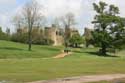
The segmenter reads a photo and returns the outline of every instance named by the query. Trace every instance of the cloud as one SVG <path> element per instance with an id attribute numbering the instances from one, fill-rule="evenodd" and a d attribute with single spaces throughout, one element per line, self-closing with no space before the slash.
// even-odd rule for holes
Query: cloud
<path id="1" fill-rule="evenodd" d="M 17 8 L 15 8 L 16 2 L 16 0 L 0 0 L 0 25 L 5 32 L 6 28 L 6 27 L 10 26 L 10 20 L 9 22 L 11 15 L 12 17 L 12 12 L 15 11 L 13 10 Z"/>
<path id="2" fill-rule="evenodd" d="M 92 21 L 95 14 L 94 10 L 93 9 L 92 3 L 96 2 L 96 3 L 100 1 L 103 1 L 109 4 L 114 4 L 119 7 L 120 11 L 120 15 L 125 17 L 125 11 L 124 13 L 125 8 L 125 4 L 124 6 L 125 1 L 123 0 L 36 0 L 41 4 L 42 4 L 45 9 L 45 14 L 48 18 L 50 21 L 50 17 L 52 20 L 53 18 L 62 16 L 69 12 L 73 12 L 75 15 L 77 20 L 76 20 L 78 24 L 77 26 L 79 30 L 79 31 L 83 32 L 85 26 L 86 27 L 90 27 L 90 28 L 94 26 L 91 24 L 91 20 Z M 13 19 L 10 16 L 15 14 L 15 11 L 18 12 L 22 6 L 22 2 L 23 3 L 27 1 L 30 1 L 28 0 L 0 0 L 0 13 L 1 11 L 0 18 L 1 18 L 0 21 L 0 25 L 8 26 L 9 22 L 8 24 L 8 18 L 9 18 Z M 16 3 L 18 2 L 18 7 Z"/>
<path id="3" fill-rule="evenodd" d="M 6 17 L 8 16 L 1 14 L 0 15 L 1 20 L 0 18 L 0 24 L 3 25 L 4 25 L 7 19 Z"/>
<path id="4" fill-rule="evenodd" d="M 13 5 L 16 5 L 16 0 L 0 0 L 0 11 L 3 10 L 1 11 L 9 9 L 15 6 Z"/>
<path id="5" fill-rule="evenodd" d="M 8 27 L 11 28 L 11 31 L 15 30 L 14 29 L 12 26 L 11 17 L 12 17 L 11 13 L 9 14 L 0 14 L 0 27 L 2 27 L 2 30 L 5 31 L 6 31 L 7 26 Z"/>
<path id="6" fill-rule="evenodd" d="M 87 20 L 91 20 L 87 18 L 91 17 L 91 11 L 92 9 L 90 5 L 91 5 L 91 1 L 89 0 L 36 0 L 41 4 L 42 4 L 45 9 L 45 14 L 48 18 L 49 16 L 49 19 L 52 19 L 56 17 L 64 16 L 66 13 L 71 12 L 75 15 L 76 19 L 77 24 L 78 23 L 76 27 L 77 28 L 83 32 L 81 29 L 83 29 L 84 25 L 86 26 L 89 25 L 89 21 Z"/>
<path id="7" fill-rule="evenodd" d="M 5 28 L 7 24 L 8 19 L 7 18 L 8 16 L 4 14 L 0 14 L 0 25 L 5 32 Z M 3 29 L 3 27 L 4 27 L 4 28 Z"/>
<path id="8" fill-rule="evenodd" d="M 0 5 L 3 4 L 3 5 L 6 4 L 10 4 L 8 5 L 15 3 L 17 1 L 15 0 L 0 0 Z"/>
<path id="9" fill-rule="evenodd" d="M 43 5 L 45 9 L 45 13 L 47 16 L 51 16 L 58 17 L 63 15 L 69 12 L 73 12 L 77 17 L 80 13 L 82 8 L 82 1 L 84 0 L 36 0 Z"/>

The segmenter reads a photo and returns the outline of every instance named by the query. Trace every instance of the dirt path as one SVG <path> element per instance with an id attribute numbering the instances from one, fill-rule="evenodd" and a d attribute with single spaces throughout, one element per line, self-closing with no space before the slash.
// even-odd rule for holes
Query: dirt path
<path id="1" fill-rule="evenodd" d="M 52 58 L 63 58 L 68 55 L 73 54 L 71 52 L 67 53 L 66 53 L 62 52 L 64 53 L 59 54 Z"/>
<path id="2" fill-rule="evenodd" d="M 108 81 L 121 78 L 125 78 L 125 74 L 111 74 L 107 75 L 99 75 L 85 76 L 74 77 L 61 79 L 50 80 L 46 81 L 47 80 L 42 81 L 30 82 L 28 83 L 84 83 L 91 82 L 104 81 L 102 80 L 107 81 Z"/>

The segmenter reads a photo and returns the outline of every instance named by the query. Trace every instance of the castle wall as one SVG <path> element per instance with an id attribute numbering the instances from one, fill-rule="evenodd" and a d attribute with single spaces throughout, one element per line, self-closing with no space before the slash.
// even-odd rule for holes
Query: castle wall
<path id="1" fill-rule="evenodd" d="M 54 46 L 63 45 L 64 38 L 62 37 L 64 36 L 57 34 L 59 33 L 59 29 L 53 26 L 51 27 L 46 27 L 45 30 L 45 36 L 50 39 L 54 41 L 54 45 L 53 43 Z"/>

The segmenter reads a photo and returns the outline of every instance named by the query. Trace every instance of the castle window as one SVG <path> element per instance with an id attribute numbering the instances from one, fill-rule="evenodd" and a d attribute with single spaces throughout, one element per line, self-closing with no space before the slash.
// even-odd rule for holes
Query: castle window
<path id="1" fill-rule="evenodd" d="M 58 35 L 58 31 L 56 31 L 56 35 Z"/>

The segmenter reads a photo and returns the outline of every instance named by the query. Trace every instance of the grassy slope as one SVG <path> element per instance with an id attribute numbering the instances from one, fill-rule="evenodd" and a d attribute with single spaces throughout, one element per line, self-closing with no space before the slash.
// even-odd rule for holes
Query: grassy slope
<path id="1" fill-rule="evenodd" d="M 36 58 L 32 58 L 14 59 L 1 59 L 0 62 L 0 79 L 3 80 L 9 80 L 26 81 L 30 81 L 48 79 L 52 79 L 66 77 L 84 75 L 102 74 L 121 73 L 125 73 L 125 53 L 124 51 L 118 54 L 122 57 L 103 57 L 97 56 L 93 54 L 89 53 L 86 52 L 89 52 L 96 51 L 96 49 L 85 49 L 79 50 L 78 48 L 77 52 L 75 48 L 75 53 L 74 53 L 70 56 L 68 56 L 62 59 L 48 59 Z M 26 50 L 28 49 L 24 49 L 25 45 L 15 44 L 14 46 L 14 43 L 10 42 L 11 44 L 12 45 L 11 48 L 16 47 L 17 47 L 25 50 L 16 50 L 0 49 L 0 57 L 3 53 L 4 54 L 9 58 L 10 53 L 11 55 L 14 57 L 13 53 L 14 54 L 24 57 L 28 57 L 27 54 L 30 54 L 30 57 L 42 57 L 38 54 L 46 54 L 43 56 L 47 55 L 47 57 L 52 55 L 53 52 L 53 54 L 58 50 L 52 47 L 46 46 L 43 49 L 43 46 L 33 46 L 34 51 L 30 53 Z M 3 44 L 1 44 L 6 42 L 2 42 L 2 43 L 0 43 L 0 47 L 4 46 Z M 5 45 L 7 48 L 10 44 L 6 45 Z M 55 50 L 50 50 L 53 49 Z M 9 54 L 8 51 L 10 52 Z"/>
<path id="2" fill-rule="evenodd" d="M 60 52 L 60 48 L 58 47 L 44 46 L 33 45 L 32 47 L 32 51 L 30 52 L 26 49 L 28 49 L 28 45 L 17 43 L 5 41 L 0 41 L 0 58 L 45 58 L 54 56 Z"/>

